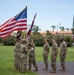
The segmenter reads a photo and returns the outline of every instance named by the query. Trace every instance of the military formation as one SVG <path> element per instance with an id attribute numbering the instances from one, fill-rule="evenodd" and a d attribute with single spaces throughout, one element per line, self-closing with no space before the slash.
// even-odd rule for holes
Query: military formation
<path id="1" fill-rule="evenodd" d="M 16 37 L 16 41 L 14 49 L 14 65 L 17 70 L 23 73 L 25 73 L 27 69 L 30 70 L 32 69 L 32 64 L 35 69 L 32 71 L 38 71 L 38 66 L 36 62 L 35 51 L 35 45 L 33 40 L 32 39 L 28 41 L 27 39 L 23 39 L 21 36 L 21 31 L 18 31 Z M 52 71 L 51 69 L 50 73 L 56 73 L 56 61 L 58 53 L 58 46 L 55 38 L 52 38 L 52 42 L 51 53 L 51 63 Z M 60 71 L 65 71 L 65 62 L 67 50 L 67 45 L 65 41 L 64 42 L 64 38 L 61 38 L 60 41 L 60 60 L 61 66 Z M 48 56 L 50 52 L 50 48 L 49 41 L 46 37 L 44 40 L 43 54 L 43 58 L 45 67 L 44 66 L 43 70 L 48 70 Z"/>

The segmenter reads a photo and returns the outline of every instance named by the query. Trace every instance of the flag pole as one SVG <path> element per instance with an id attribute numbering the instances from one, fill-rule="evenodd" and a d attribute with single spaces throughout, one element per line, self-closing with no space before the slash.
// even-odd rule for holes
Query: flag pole
<path id="1" fill-rule="evenodd" d="M 22 13 L 27 7 L 27 5 L 22 11 L 15 16 L 16 17 Z M 22 34 L 23 38 L 25 38 L 25 29 L 23 32 L 23 36 Z M 22 30 L 21 29 L 21 31 L 22 31 Z"/>
<path id="2" fill-rule="evenodd" d="M 21 14 L 27 7 L 27 5 L 22 11 L 15 16 L 15 17 Z"/>
<path id="3" fill-rule="evenodd" d="M 25 31 L 24 29 L 24 38 L 27 39 L 26 35 L 27 37 L 27 30 Z M 27 6 L 24 8 L 27 9 Z"/>
<path id="4" fill-rule="evenodd" d="M 30 37 L 31 32 L 34 24 L 37 13 L 34 15 L 34 17 L 32 23 L 29 30 L 28 29 L 27 35 L 28 40 Z"/>
<path id="5" fill-rule="evenodd" d="M 23 32 L 23 38 L 26 38 L 26 34 L 24 34 L 28 31 L 25 32 L 25 29 Z M 27 7 L 27 5 L 21 12 L 16 15 L 17 16 L 23 12 Z"/>

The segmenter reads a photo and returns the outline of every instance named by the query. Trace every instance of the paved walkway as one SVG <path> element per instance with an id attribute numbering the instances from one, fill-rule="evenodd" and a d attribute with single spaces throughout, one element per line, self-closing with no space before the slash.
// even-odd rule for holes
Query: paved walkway
<path id="1" fill-rule="evenodd" d="M 59 71 L 60 67 L 60 63 L 58 63 L 60 62 L 56 63 L 57 67 L 57 69 L 56 73 L 50 73 L 50 70 L 52 70 L 51 65 L 50 67 L 51 63 L 49 63 L 49 69 L 46 71 L 43 70 L 44 66 L 44 63 L 42 62 L 37 62 L 37 63 L 39 70 L 40 71 L 34 73 L 37 73 L 39 75 L 74 75 L 74 62 L 67 62 L 66 65 L 66 71 Z"/>

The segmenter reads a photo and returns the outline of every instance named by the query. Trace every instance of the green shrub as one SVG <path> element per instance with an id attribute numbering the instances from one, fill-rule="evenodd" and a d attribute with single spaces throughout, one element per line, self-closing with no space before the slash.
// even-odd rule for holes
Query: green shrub
<path id="1" fill-rule="evenodd" d="M 2 40 L 0 36 L 0 43 L 2 43 Z"/>
<path id="2" fill-rule="evenodd" d="M 65 40 L 67 44 L 68 47 L 71 47 L 72 45 L 72 40 L 71 42 L 72 38 L 69 36 L 65 36 Z"/>
<path id="3" fill-rule="evenodd" d="M 33 35 L 32 34 L 31 39 L 33 39 L 36 46 L 43 46 L 44 42 L 44 37 L 40 34 L 35 34 L 37 35 Z"/>
<path id="4" fill-rule="evenodd" d="M 6 45 L 14 45 L 15 44 L 15 40 L 16 40 L 14 36 L 9 36 L 9 37 L 3 40 L 3 44 Z"/>

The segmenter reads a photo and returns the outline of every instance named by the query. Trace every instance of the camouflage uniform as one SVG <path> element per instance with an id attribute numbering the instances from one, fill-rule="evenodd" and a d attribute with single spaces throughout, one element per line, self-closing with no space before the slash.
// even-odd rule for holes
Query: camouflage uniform
<path id="1" fill-rule="evenodd" d="M 14 65 L 16 69 L 20 70 L 20 50 L 21 46 L 20 42 L 16 42 L 14 49 L 14 58 L 15 56 L 14 61 Z"/>
<path id="2" fill-rule="evenodd" d="M 57 43 L 53 43 L 52 46 L 51 59 L 51 65 L 54 71 L 56 71 L 56 62 L 58 51 L 58 47 Z"/>
<path id="3" fill-rule="evenodd" d="M 28 56 L 27 51 L 27 46 L 23 44 L 21 44 L 21 49 L 20 62 L 20 69 L 22 73 L 26 73 L 25 72 L 27 68 L 27 60 Z"/>
<path id="4" fill-rule="evenodd" d="M 29 56 L 29 71 L 32 67 L 32 63 L 35 68 L 35 70 L 38 70 L 37 63 L 36 65 L 35 53 L 35 44 L 34 43 L 32 44 L 29 43 L 29 47 L 28 48 L 30 49 Z"/>
<path id="5" fill-rule="evenodd" d="M 60 60 L 62 68 L 65 68 L 65 61 L 67 49 L 67 45 L 65 41 L 64 41 L 60 43 Z"/>
<path id="6" fill-rule="evenodd" d="M 43 56 L 45 67 L 48 68 L 48 55 L 50 51 L 50 47 L 48 43 L 45 43 L 44 45 Z"/>

